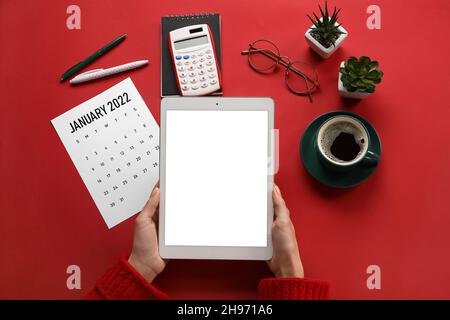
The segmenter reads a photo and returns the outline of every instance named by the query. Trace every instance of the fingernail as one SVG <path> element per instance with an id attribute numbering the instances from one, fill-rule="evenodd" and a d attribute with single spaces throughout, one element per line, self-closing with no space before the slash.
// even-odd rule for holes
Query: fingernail
<path id="1" fill-rule="evenodd" d="M 153 190 L 152 191 L 151 195 L 154 195 L 159 189 L 159 187 L 155 186 Z"/>
<path id="2" fill-rule="evenodd" d="M 281 194 L 279 187 L 276 185 L 274 185 L 274 189 L 277 194 Z"/>

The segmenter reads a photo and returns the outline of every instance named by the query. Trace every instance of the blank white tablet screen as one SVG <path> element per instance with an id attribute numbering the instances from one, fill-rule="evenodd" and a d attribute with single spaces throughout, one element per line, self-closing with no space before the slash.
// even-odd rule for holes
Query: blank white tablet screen
<path id="1" fill-rule="evenodd" d="M 166 116 L 166 164 L 165 215 L 165 244 L 177 246 L 222 246 L 267 247 L 267 203 L 268 189 L 267 180 L 268 168 L 267 164 L 268 146 L 268 111 L 209 111 L 168 110 Z"/>

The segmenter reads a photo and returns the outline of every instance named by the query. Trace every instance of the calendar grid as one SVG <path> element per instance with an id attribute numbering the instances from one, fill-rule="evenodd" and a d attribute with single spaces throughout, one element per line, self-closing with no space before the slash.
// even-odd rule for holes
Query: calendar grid
<path id="1" fill-rule="evenodd" d="M 128 78 L 97 96 L 74 108 L 52 120 L 53 124 L 108 226 L 112 227 L 141 210 L 151 189 L 157 181 L 159 176 L 159 128 L 130 78 Z"/>

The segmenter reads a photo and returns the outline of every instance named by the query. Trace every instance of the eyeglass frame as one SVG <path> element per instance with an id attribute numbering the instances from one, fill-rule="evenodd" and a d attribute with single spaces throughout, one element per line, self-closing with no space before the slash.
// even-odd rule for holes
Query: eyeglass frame
<path id="1" fill-rule="evenodd" d="M 283 66 L 285 69 L 285 82 L 289 90 L 295 94 L 303 96 L 308 96 L 310 102 L 312 102 L 312 92 L 316 89 L 320 89 L 319 82 L 318 83 L 319 77 L 317 71 L 312 65 L 304 61 L 291 61 L 287 56 L 283 56 L 274 52 L 269 49 L 259 49 L 253 45 L 256 43 L 264 41 L 270 43 L 275 48 L 279 51 L 278 47 L 271 41 L 264 39 L 259 39 L 250 44 L 249 45 L 249 49 L 241 52 L 241 55 L 248 55 L 248 60 L 250 67 L 254 70 L 259 73 L 264 73 L 264 71 L 274 69 L 279 65 Z M 307 91 L 301 92 L 292 89 L 287 80 L 287 76 L 289 75 L 289 70 L 293 71 L 293 72 L 302 77 L 305 81 Z M 252 53 L 255 52 L 260 53 L 272 60 L 275 61 L 275 64 L 265 69 L 260 69 L 254 66 L 250 58 Z M 312 79 L 293 66 L 294 63 L 300 63 L 305 65 L 311 68 L 315 75 L 317 80 Z M 311 90 L 308 85 L 308 81 L 313 84 Z M 270 52 L 270 54 L 266 52 Z"/>

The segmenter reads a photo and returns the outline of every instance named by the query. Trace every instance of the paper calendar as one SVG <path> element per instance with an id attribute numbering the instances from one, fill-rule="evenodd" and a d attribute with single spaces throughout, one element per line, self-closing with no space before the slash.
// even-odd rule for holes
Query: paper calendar
<path id="1" fill-rule="evenodd" d="M 128 78 L 109 89 L 59 116 L 51 121 L 109 229 L 142 210 L 151 192 L 159 177 L 159 127 L 130 78 Z"/>

